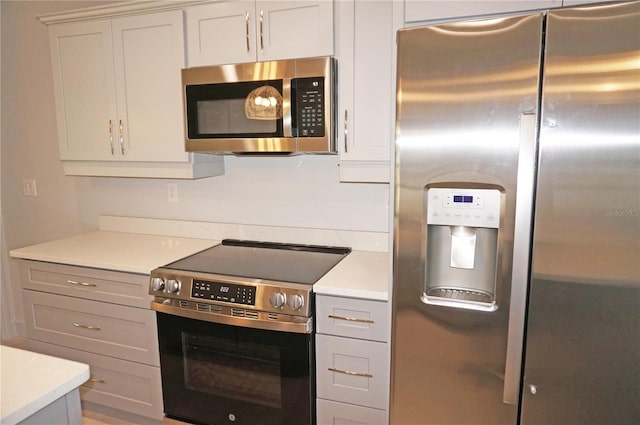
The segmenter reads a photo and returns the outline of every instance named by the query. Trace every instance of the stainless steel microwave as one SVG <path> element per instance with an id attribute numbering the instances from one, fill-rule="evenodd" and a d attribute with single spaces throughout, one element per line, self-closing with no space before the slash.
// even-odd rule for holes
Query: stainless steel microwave
<path id="1" fill-rule="evenodd" d="M 336 153 L 335 120 L 335 90 L 336 60 L 330 57 L 300 59 L 188 68 L 182 70 L 182 76 L 185 122 L 186 150 L 192 152 L 261 154 Z"/>

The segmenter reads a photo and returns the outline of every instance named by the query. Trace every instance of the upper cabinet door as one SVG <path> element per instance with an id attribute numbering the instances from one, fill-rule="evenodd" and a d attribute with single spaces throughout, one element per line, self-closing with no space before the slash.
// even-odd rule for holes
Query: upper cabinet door
<path id="1" fill-rule="evenodd" d="M 118 136 L 117 145 L 121 159 L 137 161 L 187 161 L 188 155 L 184 149 L 184 142 L 180 68 L 184 67 L 184 37 L 182 11 L 176 10 L 114 19 L 112 25 L 116 84 L 118 97 L 117 132 Z"/>
<path id="2" fill-rule="evenodd" d="M 53 72 L 60 157 L 64 160 L 86 159 L 91 160 L 116 160 L 115 149 L 116 128 L 113 120 L 116 114 L 116 97 L 114 83 L 112 49 L 111 24 L 109 20 L 99 20 L 86 22 L 52 25 L 49 30 Z"/>
<path id="3" fill-rule="evenodd" d="M 273 1 L 257 0 L 256 5 L 258 56 L 258 60 L 262 61 L 303 57 L 328 56 L 333 55 L 333 1 L 324 0 L 308 1 Z"/>
<path id="4" fill-rule="evenodd" d="M 562 0 L 493 0 L 489 1 L 481 0 L 470 0 L 452 1 L 442 0 L 438 1 L 410 0 L 405 0 L 405 22 L 412 22 L 453 19 L 469 17 L 543 9 L 562 6 Z"/>
<path id="5" fill-rule="evenodd" d="M 338 127 L 338 143 L 340 166 L 340 180 L 344 182 L 389 182 L 390 175 L 389 162 L 393 137 L 393 118 L 395 89 L 394 82 L 394 45 L 395 37 L 393 1 L 341 0 L 339 4 L 339 33 L 337 49 L 339 76 Z"/>
<path id="6" fill-rule="evenodd" d="M 308 1 L 255 1 L 224 1 L 185 8 L 187 37 L 187 62 L 189 67 L 226 64 L 333 55 L 333 2 L 324 0 Z"/>
<path id="7" fill-rule="evenodd" d="M 222 1 L 214 3 L 185 8 L 186 18 L 187 42 L 187 60 L 190 67 L 218 64 L 254 62 L 256 58 L 256 38 L 255 1 Z"/>

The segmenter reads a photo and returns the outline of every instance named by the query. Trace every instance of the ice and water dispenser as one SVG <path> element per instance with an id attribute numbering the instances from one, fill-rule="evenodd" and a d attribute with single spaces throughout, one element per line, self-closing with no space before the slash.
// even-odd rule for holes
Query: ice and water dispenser
<path id="1" fill-rule="evenodd" d="M 497 310 L 496 296 L 496 266 L 498 250 L 498 233 L 500 221 L 501 199 L 499 190 L 492 189 L 427 188 L 426 272 L 424 293 L 422 299 L 424 303 L 454 307 L 487 311 Z"/>

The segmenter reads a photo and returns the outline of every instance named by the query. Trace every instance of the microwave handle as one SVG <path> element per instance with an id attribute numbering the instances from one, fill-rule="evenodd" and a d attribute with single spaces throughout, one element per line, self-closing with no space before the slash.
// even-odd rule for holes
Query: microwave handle
<path id="1" fill-rule="evenodd" d="M 298 90 L 296 77 L 290 80 L 290 107 L 288 115 L 290 119 L 283 119 L 283 130 L 285 137 L 298 137 L 298 124 L 299 118 L 297 112 L 297 90 Z"/>

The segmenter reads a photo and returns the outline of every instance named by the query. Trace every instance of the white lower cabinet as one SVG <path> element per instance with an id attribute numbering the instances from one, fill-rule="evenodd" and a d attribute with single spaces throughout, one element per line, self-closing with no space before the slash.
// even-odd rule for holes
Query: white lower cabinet
<path id="1" fill-rule="evenodd" d="M 317 419 L 318 425 L 358 424 L 383 425 L 388 422 L 387 415 L 389 380 L 388 325 L 387 302 L 318 295 L 316 299 L 317 322 L 316 349 L 317 407 Z"/>
<path id="2" fill-rule="evenodd" d="M 20 260 L 22 292 L 29 349 L 34 351 L 89 364 L 91 377 L 80 389 L 80 395 L 83 400 L 159 420 L 163 418 L 163 406 L 156 320 L 155 313 L 148 308 L 151 297 L 147 294 L 148 276 L 135 274 L 26 260 Z"/>
<path id="3" fill-rule="evenodd" d="M 318 413 L 317 418 L 317 425 L 379 425 L 387 423 L 386 412 L 382 410 L 370 408 L 344 403 L 327 400 L 317 399 L 317 406 Z"/>
<path id="4" fill-rule="evenodd" d="M 56 345 L 30 339 L 29 348 L 34 351 L 53 356 L 88 364 L 90 368 L 90 379 L 80 387 L 80 395 L 82 400 L 156 419 L 162 419 L 162 397 L 160 369 L 155 367 Z"/>

